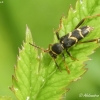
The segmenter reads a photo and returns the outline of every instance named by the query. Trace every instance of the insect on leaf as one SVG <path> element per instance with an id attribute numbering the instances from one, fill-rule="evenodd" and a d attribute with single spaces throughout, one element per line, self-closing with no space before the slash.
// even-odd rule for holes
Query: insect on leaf
<path id="1" fill-rule="evenodd" d="M 93 42 L 90 43 L 76 44 L 72 47 L 69 50 L 73 57 L 77 58 L 79 60 L 73 60 L 69 57 L 65 51 L 64 52 L 64 53 L 66 57 L 66 64 L 65 64 L 61 55 L 60 54 L 56 60 L 57 64 L 58 63 L 60 70 L 61 68 L 61 73 L 56 66 L 54 61 L 51 56 L 47 53 L 44 53 L 42 50 L 40 55 L 38 55 L 38 49 L 35 47 L 30 45 L 29 43 L 33 43 L 33 42 L 30 30 L 29 30 L 27 26 L 26 31 L 26 37 L 25 41 L 22 46 L 22 48 L 23 49 L 19 50 L 19 54 L 15 68 L 15 72 L 12 78 L 12 86 L 10 89 L 15 93 L 16 97 L 20 100 L 58 100 L 63 98 L 63 94 L 66 93 L 68 84 L 79 79 L 80 79 L 80 77 L 86 70 L 84 63 L 86 61 L 90 59 L 87 56 L 91 55 L 93 51 L 94 50 L 99 47 L 99 43 Z M 59 31 L 60 36 L 62 36 L 69 33 L 69 32 L 73 31 L 77 24 L 85 17 L 94 15 L 99 14 L 100 8 L 100 0 L 90 0 L 92 1 L 86 0 L 78 0 L 74 10 L 71 6 L 70 8 L 67 17 L 67 19 L 64 15 L 61 20 L 62 24 L 61 22 L 62 27 Z M 94 29 L 88 36 L 81 40 L 84 41 L 99 38 L 100 36 L 100 17 L 98 16 L 96 17 L 87 19 L 81 26 L 87 25 L 95 28 Z M 70 71 L 70 75 L 66 70 L 66 65 L 67 65 Z M 55 34 L 54 38 L 54 42 L 58 42 L 58 41 Z"/>

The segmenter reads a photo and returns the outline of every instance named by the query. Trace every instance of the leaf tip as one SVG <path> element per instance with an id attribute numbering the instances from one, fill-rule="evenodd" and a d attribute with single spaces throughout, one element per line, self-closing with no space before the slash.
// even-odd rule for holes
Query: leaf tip
<path id="1" fill-rule="evenodd" d="M 30 30 L 26 24 L 26 42 L 33 42 L 32 37 L 31 31 Z"/>

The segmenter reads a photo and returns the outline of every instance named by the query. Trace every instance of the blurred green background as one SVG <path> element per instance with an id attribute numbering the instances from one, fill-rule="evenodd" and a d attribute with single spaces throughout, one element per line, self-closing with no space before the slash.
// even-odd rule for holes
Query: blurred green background
<path id="1" fill-rule="evenodd" d="M 53 28 L 56 29 L 57 29 L 62 15 L 67 15 L 68 9 L 69 9 L 69 5 L 72 4 L 74 7 L 75 5 L 76 0 L 0 0 L 0 95 L 3 96 L 10 96 L 14 98 L 14 100 L 17 100 L 13 93 L 10 91 L 8 87 L 12 85 L 12 74 L 14 74 L 14 66 L 16 63 L 16 61 L 18 53 L 18 47 L 21 47 L 21 45 L 25 37 L 26 24 L 27 24 L 31 31 L 33 36 L 33 38 L 36 44 L 42 47 L 47 48 L 49 43 L 52 43 L 53 39 Z M 86 74 L 82 76 L 82 79 L 77 82 L 74 82 L 69 85 L 70 90 L 66 95 L 66 99 L 64 100 L 88 100 L 88 98 L 83 97 L 79 97 L 80 92 L 81 93 L 84 94 L 86 93 L 91 94 L 95 94 L 99 95 L 99 97 L 97 98 L 89 98 L 92 100 L 100 100 L 100 56 L 100 48 L 96 50 L 96 52 L 90 57 L 94 60 L 87 62 L 87 66 L 85 67 L 89 68 L 89 69 Z"/>

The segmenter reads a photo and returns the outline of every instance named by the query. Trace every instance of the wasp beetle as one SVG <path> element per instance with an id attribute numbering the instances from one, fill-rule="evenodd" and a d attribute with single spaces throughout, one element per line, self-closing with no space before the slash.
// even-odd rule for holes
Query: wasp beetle
<path id="1" fill-rule="evenodd" d="M 62 55 L 64 59 L 65 62 L 65 59 L 64 52 L 62 51 L 66 50 L 66 52 L 71 58 L 71 59 L 75 60 L 79 60 L 73 57 L 72 56 L 68 50 L 68 49 L 74 45 L 74 44 L 78 43 L 79 39 L 80 40 L 81 40 L 87 36 L 93 29 L 93 27 L 89 26 L 84 26 L 80 27 L 85 20 L 90 18 L 94 18 L 95 17 L 100 16 L 100 14 L 96 14 L 98 15 L 90 16 L 84 18 L 80 21 L 72 32 L 70 32 L 67 34 L 61 37 L 59 35 L 59 33 L 58 33 L 62 26 L 61 24 L 63 23 L 60 23 L 60 27 L 59 28 L 56 32 L 57 39 L 60 41 L 58 43 L 50 44 L 49 43 L 49 48 L 46 50 L 43 49 L 38 46 L 35 45 L 30 43 L 31 45 L 44 51 L 45 52 L 49 53 L 52 58 L 53 58 L 55 63 L 59 70 L 60 70 L 59 67 L 59 66 L 56 61 L 57 56 L 60 54 L 62 54 Z M 79 43 L 83 43 L 94 42 L 96 41 L 98 43 L 100 39 L 100 38 L 96 38 L 98 39 L 87 40 L 87 41 L 80 42 Z M 70 73 L 70 71 L 67 65 L 66 66 L 67 72 Z"/>

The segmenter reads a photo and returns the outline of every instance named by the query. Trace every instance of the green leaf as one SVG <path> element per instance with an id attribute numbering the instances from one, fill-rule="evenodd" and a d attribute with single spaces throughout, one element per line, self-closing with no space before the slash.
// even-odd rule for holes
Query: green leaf
<path id="1" fill-rule="evenodd" d="M 13 100 L 11 97 L 5 96 L 0 96 L 0 100 Z"/>
<path id="2" fill-rule="evenodd" d="M 58 70 L 53 60 L 48 53 L 44 53 L 42 50 L 40 55 L 39 57 L 38 50 L 38 49 L 29 45 L 29 41 L 30 43 L 34 43 L 33 42 L 30 30 L 29 30 L 27 26 L 26 33 L 26 39 L 24 43 L 23 42 L 22 50 L 19 50 L 19 54 L 16 67 L 15 68 L 15 75 L 12 76 L 13 84 L 11 88 L 10 88 L 15 94 L 19 100 L 57 100 L 63 98 L 63 94 L 69 89 L 66 89 L 68 84 L 79 79 L 80 79 L 81 76 L 86 70 L 84 62 L 90 59 L 87 56 L 94 52 L 92 51 L 98 47 L 99 47 L 99 43 L 94 42 L 81 44 L 77 44 L 70 48 L 69 50 L 72 55 L 80 61 L 73 60 L 67 55 L 65 51 L 64 51 L 66 58 L 66 63 L 68 67 L 70 70 L 70 75 L 66 70 L 66 66 L 63 60 L 61 55 L 60 54 L 56 60 L 61 70 L 61 72 Z M 66 18 L 63 16 L 61 20 L 62 22 L 62 26 L 60 30 L 59 31 L 60 36 L 62 36 L 74 30 L 75 26 L 79 23 L 79 21 L 88 16 L 99 14 L 100 8 L 100 0 L 90 0 L 92 1 L 86 0 L 78 0 L 76 4 L 75 11 L 71 6 L 68 13 L 68 17 Z M 100 21 L 100 17 L 94 17 L 96 18 L 91 18 L 86 20 L 81 26 L 88 25 L 92 27 L 94 27 L 94 29 L 87 37 L 82 40 L 83 41 L 99 38 L 100 36 L 100 30 L 99 25 Z M 58 41 L 55 35 L 54 41 L 57 42 L 59 42 Z"/>

